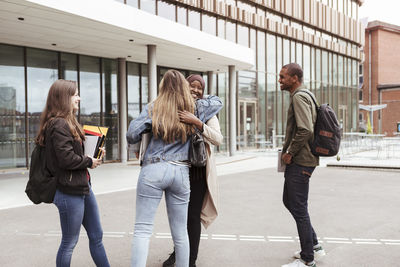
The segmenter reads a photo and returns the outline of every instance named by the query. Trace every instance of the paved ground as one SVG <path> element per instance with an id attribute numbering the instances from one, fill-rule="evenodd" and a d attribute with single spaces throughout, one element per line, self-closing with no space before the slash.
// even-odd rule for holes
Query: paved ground
<path id="1" fill-rule="evenodd" d="M 363 267 L 388 266 L 400 266 L 400 216 L 398 212 L 400 204 L 400 172 L 392 171 L 362 170 L 319 167 L 315 172 L 311 180 L 310 209 L 313 224 L 328 255 L 317 265 L 324 267 L 358 266 Z M 219 157 L 218 162 L 221 202 L 220 215 L 216 222 L 203 232 L 198 262 L 198 266 L 280 266 L 290 261 L 292 253 L 299 248 L 294 221 L 281 203 L 283 175 L 275 171 L 275 157 L 246 154 L 233 158 Z M 57 209 L 52 205 L 24 206 L 19 197 L 11 201 L 8 196 L 12 192 L 20 192 L 26 177 L 0 178 L 0 204 L 4 206 L 0 210 L 0 266 L 12 267 L 29 266 L 54 266 L 56 252 L 61 238 Z M 137 166 L 118 164 L 103 165 L 91 175 L 97 179 L 93 181 L 93 186 L 100 206 L 104 235 L 104 243 L 112 266 L 129 266 L 131 241 L 133 228 L 135 199 L 135 185 L 138 170 Z M 172 248 L 164 201 L 158 208 L 148 261 L 148 266 L 160 266 Z M 74 252 L 72 266 L 94 266 L 90 257 L 87 238 L 83 229 L 82 235 Z M 14 209 L 10 206 L 23 206 Z"/>

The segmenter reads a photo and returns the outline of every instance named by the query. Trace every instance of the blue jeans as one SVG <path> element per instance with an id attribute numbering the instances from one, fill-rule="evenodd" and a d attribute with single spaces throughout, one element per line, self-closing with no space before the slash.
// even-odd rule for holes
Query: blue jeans
<path id="1" fill-rule="evenodd" d="M 94 195 L 91 189 L 89 195 L 74 195 L 62 193 L 61 191 L 57 190 L 53 201 L 59 211 L 62 234 L 62 240 L 57 254 L 56 265 L 58 267 L 65 267 L 70 266 L 73 250 L 78 241 L 81 227 L 82 224 L 85 228 L 89 239 L 89 246 L 91 255 L 97 267 L 98 266 L 110 267 L 102 241 L 103 233 L 100 220 L 97 203 Z"/>
<path id="2" fill-rule="evenodd" d="M 139 177 L 137 186 L 136 209 L 136 217 L 133 241 L 132 244 L 132 254 L 131 267 L 145 267 L 147 259 L 150 237 L 152 234 L 155 214 L 163 194 L 165 192 L 167 211 L 171 232 L 174 243 L 176 254 L 176 267 L 187 267 L 189 263 L 189 243 L 187 231 L 187 215 L 190 192 L 189 168 L 185 166 L 179 166 L 164 162 L 150 164 L 142 167 Z"/>
<path id="3" fill-rule="evenodd" d="M 283 203 L 292 215 L 296 222 L 299 237 L 301 246 L 301 258 L 306 262 L 312 262 L 314 259 L 313 246 L 318 244 L 317 236 L 312 226 L 308 210 L 309 180 L 315 168 L 316 167 L 306 167 L 293 163 L 286 166 L 284 175 L 285 179 L 283 195 Z"/>

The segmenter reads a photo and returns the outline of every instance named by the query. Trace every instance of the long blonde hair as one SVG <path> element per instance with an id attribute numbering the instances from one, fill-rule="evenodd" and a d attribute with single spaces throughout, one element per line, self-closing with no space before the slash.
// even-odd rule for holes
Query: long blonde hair
<path id="1" fill-rule="evenodd" d="M 150 115 L 152 119 L 152 126 L 153 136 L 161 138 L 164 142 L 169 143 L 174 142 L 181 139 L 182 143 L 186 142 L 188 134 L 193 133 L 193 126 L 180 122 L 178 114 L 178 111 L 188 111 L 194 114 L 195 104 L 193 98 L 190 93 L 189 85 L 184 76 L 178 70 L 168 70 L 164 75 L 159 86 L 159 96 L 155 99 L 150 111 Z"/>
<path id="2" fill-rule="evenodd" d="M 81 141 L 85 139 L 83 130 L 81 126 L 78 122 L 75 115 L 72 105 L 71 99 L 74 95 L 77 89 L 77 84 L 75 81 L 71 81 L 59 79 L 53 83 L 49 90 L 45 107 L 41 114 L 39 131 L 37 136 L 35 140 L 37 144 L 44 145 L 45 140 L 45 133 L 46 129 L 50 122 L 56 118 L 61 118 L 65 119 L 75 140 Z"/>

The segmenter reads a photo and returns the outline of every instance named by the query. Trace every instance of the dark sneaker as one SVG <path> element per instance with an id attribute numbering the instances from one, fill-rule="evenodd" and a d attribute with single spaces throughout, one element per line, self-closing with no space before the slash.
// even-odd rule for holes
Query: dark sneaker
<path id="1" fill-rule="evenodd" d="M 175 250 L 174 252 L 170 254 L 169 258 L 165 261 L 164 262 L 162 266 L 165 267 L 173 267 L 175 264 Z"/>

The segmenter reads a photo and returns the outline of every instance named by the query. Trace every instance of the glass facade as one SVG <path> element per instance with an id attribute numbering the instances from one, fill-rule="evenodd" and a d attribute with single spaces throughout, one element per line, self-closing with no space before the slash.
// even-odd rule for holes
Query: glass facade
<path id="1" fill-rule="evenodd" d="M 358 52 L 358 44 L 354 40 L 344 38 L 340 31 L 350 30 L 353 25 L 336 21 L 338 17 L 333 18 L 333 13 L 338 12 L 342 13 L 345 19 L 358 20 L 358 4 L 351 0 L 318 0 L 274 1 L 270 0 L 259 2 L 226 0 L 223 2 L 233 7 L 216 4 L 224 10 L 203 0 L 201 8 L 196 1 L 187 2 L 163 0 L 119 0 L 122 3 L 252 49 L 255 53 L 253 68 L 236 72 L 237 98 L 237 139 L 238 149 L 261 148 L 273 141 L 272 136 L 280 144 L 285 133 L 286 121 L 286 114 L 290 98 L 286 92 L 281 92 L 278 82 L 278 75 L 283 65 L 294 61 L 303 67 L 305 85 L 314 92 L 319 103 L 328 103 L 335 109 L 344 131 L 356 131 L 358 124 L 358 57 L 344 53 L 342 48 L 350 48 Z M 0 133 L 0 168 L 11 168 L 27 166 L 47 93 L 51 84 L 58 78 L 77 81 L 81 99 L 78 117 L 80 123 L 108 126 L 110 130 L 106 145 L 108 160 L 118 160 L 118 130 L 117 59 L 112 59 L 0 44 L 0 114 L 2 126 Z M 128 122 L 137 117 L 139 113 L 148 102 L 148 89 L 147 64 L 128 62 L 126 66 L 127 82 Z M 214 92 L 220 96 L 224 103 L 224 107 L 219 116 L 224 142 L 218 149 L 226 152 L 229 142 L 228 73 L 216 73 L 214 79 Z M 323 14 L 331 13 L 330 30 L 322 22 L 317 5 L 326 5 L 327 11 Z M 257 27 L 251 14 L 265 16 L 269 21 L 269 29 Z M 316 39 L 312 42 L 297 38 L 298 32 Z M 158 67 L 159 79 L 165 68 Z M 186 76 L 191 70 L 184 70 Z"/>

